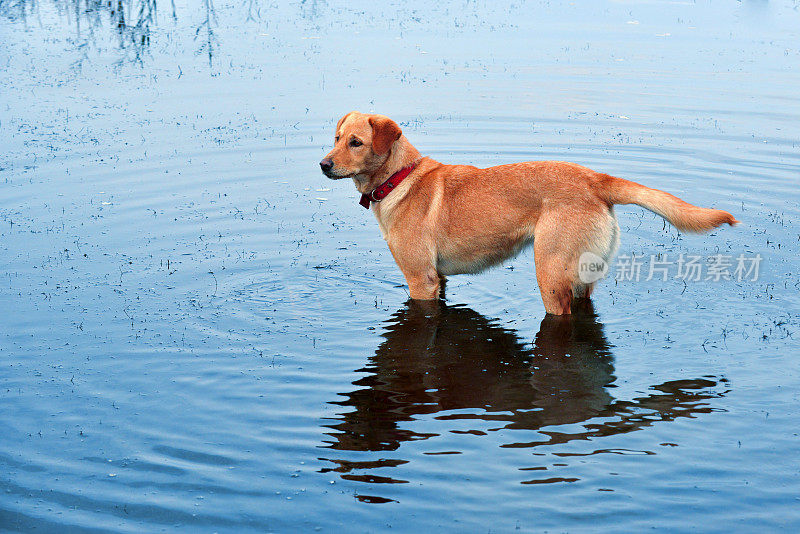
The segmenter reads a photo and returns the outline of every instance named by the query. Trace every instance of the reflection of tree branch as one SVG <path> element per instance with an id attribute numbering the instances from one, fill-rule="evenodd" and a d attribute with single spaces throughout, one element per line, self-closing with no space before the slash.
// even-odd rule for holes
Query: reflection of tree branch
<path id="1" fill-rule="evenodd" d="M 101 29 L 112 29 L 122 54 L 116 64 L 128 61 L 142 65 L 150 45 L 151 33 L 157 25 L 157 0 L 49 0 L 55 9 L 69 21 L 69 25 L 75 23 L 76 49 L 80 54 L 72 65 L 79 67 L 87 58 L 88 45 L 96 42 Z M 202 0 L 203 19 L 195 32 L 195 41 L 203 31 L 202 43 L 197 53 L 208 53 L 209 66 L 212 66 L 214 54 L 218 45 L 215 33 L 217 18 L 213 0 Z M 27 26 L 29 17 L 39 14 L 40 4 L 37 0 L 0 0 L 0 15 L 14 22 L 19 21 Z M 261 15 L 258 0 L 248 0 L 247 9 L 247 20 L 253 20 Z M 177 22 L 177 12 L 174 0 L 170 0 L 169 15 Z M 103 15 L 107 14 L 107 22 Z"/>
<path id="2" fill-rule="evenodd" d="M 216 15 L 213 4 L 213 0 L 203 0 L 205 8 L 205 20 L 197 27 L 195 34 L 195 40 L 204 26 L 206 30 L 206 42 L 198 49 L 198 54 L 203 52 L 203 50 L 207 50 L 209 61 L 209 68 L 213 68 L 213 52 L 215 44 L 215 38 L 213 29 L 217 22 Z"/>
<path id="3" fill-rule="evenodd" d="M 319 17 L 319 9 L 318 0 L 301 0 L 300 4 L 301 8 L 301 16 L 306 19 L 315 19 Z"/>
<path id="4" fill-rule="evenodd" d="M 138 8 L 134 25 L 126 24 L 125 14 L 125 7 L 122 0 L 117 0 L 117 9 L 112 14 L 113 19 L 116 12 L 116 25 L 120 38 L 120 47 L 125 50 L 127 45 L 133 53 L 132 61 L 141 65 L 143 64 L 142 54 L 149 47 L 150 41 L 150 37 L 151 25 L 155 25 L 157 9 L 156 0 L 140 0 L 138 3 Z"/>
<path id="5" fill-rule="evenodd" d="M 119 47 L 124 53 L 117 63 L 121 63 L 127 59 L 135 63 L 142 64 L 144 52 L 149 48 L 151 29 L 156 24 L 157 0 L 52 0 L 52 4 L 58 12 L 66 16 L 69 21 L 75 23 L 76 48 L 82 55 L 72 64 L 79 67 L 87 57 L 86 50 L 88 44 L 96 42 L 98 30 L 102 28 L 104 18 L 100 16 L 107 12 L 110 27 L 119 38 Z M 34 14 L 38 15 L 40 6 L 36 0 L 0 0 L 0 15 L 13 21 L 20 20 L 27 26 L 28 17 Z M 172 16 L 176 18 L 173 0 Z"/>
<path id="6" fill-rule="evenodd" d="M 122 0 L 117 0 L 117 6 L 116 10 L 111 12 L 112 17 L 116 16 L 116 26 L 118 30 L 122 31 L 126 26 L 124 11 L 124 8 Z"/>
<path id="7" fill-rule="evenodd" d="M 76 33 L 78 38 L 80 39 L 80 4 L 79 0 L 78 0 L 74 2 L 74 7 L 76 27 Z"/>
<path id="8" fill-rule="evenodd" d="M 248 13 L 246 18 L 246 22 L 254 22 L 260 19 L 260 9 L 259 0 L 248 0 Z"/>
<path id="9" fill-rule="evenodd" d="M 26 0 L 0 0 L 0 15 L 8 18 L 13 21 L 21 20 L 27 28 L 28 7 L 31 7 L 31 11 L 33 11 L 32 7 L 28 4 L 34 4 L 34 2 L 26 2 Z"/>

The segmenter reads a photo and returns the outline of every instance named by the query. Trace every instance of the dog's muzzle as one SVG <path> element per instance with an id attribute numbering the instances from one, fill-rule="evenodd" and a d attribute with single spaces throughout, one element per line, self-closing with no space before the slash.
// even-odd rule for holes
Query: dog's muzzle
<path id="1" fill-rule="evenodd" d="M 334 164 L 331 158 L 325 158 L 320 161 L 320 167 L 322 171 L 326 176 L 330 178 L 334 177 L 332 171 Z"/>

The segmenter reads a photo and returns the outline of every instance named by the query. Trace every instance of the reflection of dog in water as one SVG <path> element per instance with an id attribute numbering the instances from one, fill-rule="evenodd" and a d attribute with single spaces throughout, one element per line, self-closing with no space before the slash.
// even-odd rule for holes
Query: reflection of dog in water
<path id="1" fill-rule="evenodd" d="M 542 431 L 532 435 L 540 440 L 523 443 L 511 443 L 506 446 L 527 447 L 630 432 L 650 425 L 655 422 L 712 411 L 705 401 L 723 394 L 712 389 L 718 382 L 709 378 L 673 381 L 650 387 L 655 392 L 629 401 L 615 400 L 607 390 L 615 380 L 612 354 L 601 325 L 592 310 L 567 318 L 547 315 L 532 345 L 523 342 L 514 331 L 466 307 L 410 301 L 407 306 L 396 313 L 386 328 L 383 341 L 362 371 L 370 374 L 354 382 L 357 389 L 343 395 L 346 399 L 332 403 L 345 408 L 327 427 L 332 430 L 326 447 L 340 450 L 373 451 L 398 449 L 403 442 L 430 438 L 439 434 L 415 432 L 406 423 L 422 416 L 447 412 L 436 417 L 441 423 L 441 432 L 485 434 L 488 420 L 497 428 L 537 430 L 547 426 L 573 424 L 597 419 L 579 429 L 553 433 Z M 330 459 L 339 466 L 333 470 L 346 472 L 356 467 L 352 462 Z M 482 421 L 474 430 L 464 430 L 464 420 Z M 447 427 L 447 419 L 459 419 L 458 430 Z"/>

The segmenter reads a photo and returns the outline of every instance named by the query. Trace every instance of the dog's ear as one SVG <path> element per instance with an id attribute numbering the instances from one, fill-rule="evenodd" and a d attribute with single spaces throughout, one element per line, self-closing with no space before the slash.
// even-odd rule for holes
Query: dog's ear
<path id="1" fill-rule="evenodd" d="M 387 153 L 390 149 L 394 142 L 398 140 L 402 134 L 402 130 L 397 123 L 387 117 L 379 115 L 370 116 L 368 120 L 373 129 L 372 144 L 372 151 L 380 155 Z"/>
<path id="2" fill-rule="evenodd" d="M 356 113 L 356 111 L 351 111 L 343 116 L 338 122 L 336 128 L 336 132 L 337 134 L 341 126 L 348 116 L 349 116 L 354 113 Z"/>

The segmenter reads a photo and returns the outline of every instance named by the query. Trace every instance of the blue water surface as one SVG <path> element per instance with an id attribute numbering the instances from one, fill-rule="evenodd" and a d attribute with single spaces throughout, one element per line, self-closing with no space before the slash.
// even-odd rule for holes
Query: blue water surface
<path id="1" fill-rule="evenodd" d="M 0 530 L 60 532 L 380 532 L 787 531 L 800 530 L 800 296 L 800 68 L 800 5 L 797 1 L 689 2 L 325 2 L 93 0 L 0 0 Z M 610 277 L 596 289 L 594 311 L 565 324 L 545 317 L 529 252 L 485 274 L 450 278 L 446 303 L 433 308 L 414 305 L 371 214 L 361 208 L 352 183 L 325 180 L 316 164 L 331 146 L 336 119 L 352 109 L 391 115 L 422 153 L 444 162 L 483 166 L 537 159 L 567 160 L 668 191 L 696 204 L 729 210 L 744 224 L 700 236 L 681 234 L 635 205 L 617 208 L 623 235 L 619 256 L 641 258 L 640 279 Z M 757 277 L 687 280 L 675 270 L 679 256 L 761 258 Z M 668 276 L 646 276 L 653 257 L 669 264 Z"/>

